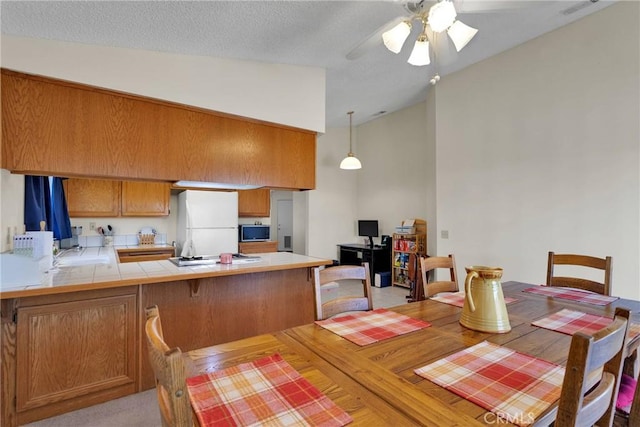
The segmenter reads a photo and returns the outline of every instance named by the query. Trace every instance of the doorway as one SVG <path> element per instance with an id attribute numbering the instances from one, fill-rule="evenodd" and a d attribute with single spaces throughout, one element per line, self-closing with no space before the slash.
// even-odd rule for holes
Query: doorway
<path id="1" fill-rule="evenodd" d="M 292 251 L 293 237 L 293 205 L 292 200 L 277 200 L 277 231 L 278 251 Z"/>

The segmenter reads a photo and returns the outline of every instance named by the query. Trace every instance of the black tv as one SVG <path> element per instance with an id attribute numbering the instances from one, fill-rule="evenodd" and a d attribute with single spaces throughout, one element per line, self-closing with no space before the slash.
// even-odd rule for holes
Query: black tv
<path id="1" fill-rule="evenodd" d="M 370 247 L 374 247 L 373 241 L 373 237 L 378 237 L 379 233 L 378 224 L 378 220 L 358 220 L 358 235 L 362 237 L 369 237 L 369 243 Z"/>

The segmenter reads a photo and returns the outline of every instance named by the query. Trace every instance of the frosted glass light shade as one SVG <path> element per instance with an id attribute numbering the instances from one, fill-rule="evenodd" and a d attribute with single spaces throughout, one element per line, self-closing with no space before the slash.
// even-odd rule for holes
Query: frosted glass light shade
<path id="1" fill-rule="evenodd" d="M 476 34 L 478 30 L 469 26 L 468 26 L 460 21 L 455 21 L 447 31 L 449 36 L 453 42 L 458 52 L 464 48 L 468 43 Z"/>
<path id="2" fill-rule="evenodd" d="M 350 170 L 361 169 L 362 167 L 361 162 L 356 158 L 354 154 L 350 152 L 341 162 L 340 165 L 340 169 Z"/>
<path id="3" fill-rule="evenodd" d="M 407 21 L 403 21 L 390 30 L 386 31 L 382 36 L 384 44 L 390 51 L 397 54 L 401 50 L 403 45 L 410 33 L 411 29 L 411 23 Z"/>
<path id="4" fill-rule="evenodd" d="M 422 66 L 430 64 L 429 49 L 429 43 L 426 39 L 421 37 L 415 42 L 414 47 L 410 56 L 408 60 L 408 63 L 415 66 Z"/>
<path id="5" fill-rule="evenodd" d="M 448 0 L 444 0 L 437 3 L 430 8 L 428 16 L 428 23 L 433 32 L 439 33 L 450 27 L 454 22 L 457 15 L 455 8 L 452 2 Z"/>

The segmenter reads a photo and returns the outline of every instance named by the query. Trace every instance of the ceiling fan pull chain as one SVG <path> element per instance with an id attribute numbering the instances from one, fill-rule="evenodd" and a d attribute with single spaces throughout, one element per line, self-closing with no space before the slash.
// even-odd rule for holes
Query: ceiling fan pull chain
<path id="1" fill-rule="evenodd" d="M 438 49 L 438 35 L 436 32 L 432 32 L 433 36 L 433 48 L 434 62 L 433 60 L 434 66 L 434 75 L 429 81 L 432 86 L 434 86 L 440 79 L 440 77 L 438 71 L 437 51 Z"/>

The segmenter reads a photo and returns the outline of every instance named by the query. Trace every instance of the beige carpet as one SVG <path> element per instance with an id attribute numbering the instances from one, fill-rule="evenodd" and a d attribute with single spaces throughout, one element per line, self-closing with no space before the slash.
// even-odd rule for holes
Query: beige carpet
<path id="1" fill-rule="evenodd" d="M 156 398 L 156 390 L 152 389 L 144 392 L 135 394 L 54 417 L 25 425 L 31 427 L 157 427 L 161 426 L 160 416 Z"/>

